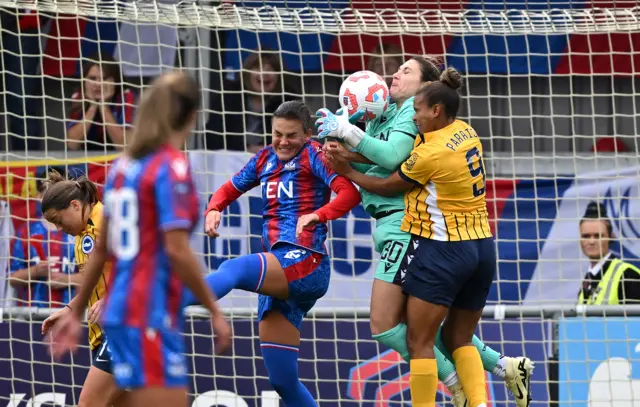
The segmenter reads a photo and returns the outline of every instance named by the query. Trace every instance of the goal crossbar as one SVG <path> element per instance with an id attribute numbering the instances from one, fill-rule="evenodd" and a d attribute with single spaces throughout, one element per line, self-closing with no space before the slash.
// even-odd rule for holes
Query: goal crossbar
<path id="1" fill-rule="evenodd" d="M 547 35 L 551 34 L 625 32 L 640 32 L 640 6 L 619 9 L 613 8 L 527 10 L 479 10 L 447 11 L 438 10 L 406 11 L 395 9 L 372 10 L 348 8 L 326 10 L 308 7 L 295 9 L 291 8 L 267 6 L 252 8 L 228 4 L 212 5 L 190 1 L 182 1 L 172 4 L 155 1 L 145 2 L 106 1 L 12 0 L 0 0 L 0 7 L 36 10 L 42 12 L 71 14 L 103 18 L 108 18 L 174 25 L 228 29 L 236 28 L 265 31 L 390 34 L 397 33 L 434 34 L 536 34 Z"/>

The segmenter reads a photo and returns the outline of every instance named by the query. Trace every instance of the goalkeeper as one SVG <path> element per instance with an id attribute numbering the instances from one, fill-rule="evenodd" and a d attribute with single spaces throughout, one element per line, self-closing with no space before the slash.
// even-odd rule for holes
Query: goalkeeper
<path id="1" fill-rule="evenodd" d="M 427 58 L 413 57 L 403 64 L 393 78 L 389 92 L 394 102 L 383 114 L 369 123 L 364 133 L 353 124 L 364 114 L 359 112 L 348 118 L 345 111 L 334 114 L 327 109 L 320 109 L 316 114 L 321 117 L 316 122 L 319 138 L 333 137 L 341 140 L 354 151 L 349 151 L 336 141 L 325 144 L 325 152 L 346 158 L 356 170 L 367 175 L 385 178 L 391 175 L 410 156 L 418 131 L 414 121 L 413 97 L 427 82 L 438 81 L 441 73 L 437 63 Z M 400 230 L 404 212 L 404 193 L 389 198 L 376 195 L 361 189 L 362 200 L 365 210 L 377 221 L 373 237 L 376 251 L 381 254 L 381 260 L 377 267 L 373 284 L 370 308 L 370 322 L 373 339 L 395 350 L 408 362 L 409 356 L 406 340 L 407 325 L 403 322 L 406 302 L 401 286 L 400 263 L 411 241 L 411 235 Z M 517 407 L 525 407 L 530 403 L 529 383 L 534 364 L 526 357 L 511 358 L 502 355 L 484 344 L 478 337 L 474 336 L 473 343 L 480 353 L 484 369 L 503 379 L 516 400 Z M 466 400 L 451 358 L 438 333 L 435 350 L 439 379 L 450 390 L 454 407 L 464 407 Z"/>

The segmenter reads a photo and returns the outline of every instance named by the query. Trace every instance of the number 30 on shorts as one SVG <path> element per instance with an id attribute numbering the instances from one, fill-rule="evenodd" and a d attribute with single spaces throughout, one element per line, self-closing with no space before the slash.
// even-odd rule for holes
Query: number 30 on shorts
<path id="1" fill-rule="evenodd" d="M 482 177 L 482 183 L 480 188 L 478 187 L 478 183 L 474 183 L 473 188 L 473 196 L 476 197 L 483 195 L 485 192 L 486 178 L 482 158 L 479 151 L 477 147 L 474 147 L 466 153 L 466 158 L 470 174 L 474 178 L 475 178 L 481 175 Z M 474 166 L 476 163 L 474 163 L 474 157 L 477 157 L 477 162 L 477 166 Z"/>
<path id="2" fill-rule="evenodd" d="M 382 260 L 388 263 L 395 264 L 400 258 L 404 250 L 404 244 L 397 241 L 388 242 L 384 247 L 381 253 L 381 260 Z"/>

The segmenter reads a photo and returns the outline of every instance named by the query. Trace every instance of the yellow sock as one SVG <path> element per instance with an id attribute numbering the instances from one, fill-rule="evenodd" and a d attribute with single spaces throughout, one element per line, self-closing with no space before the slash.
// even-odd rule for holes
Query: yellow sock
<path id="1" fill-rule="evenodd" d="M 436 395 L 438 382 L 437 371 L 437 364 L 435 359 L 412 359 L 410 362 L 410 389 L 412 401 L 412 406 L 417 407 L 435 407 L 436 403 Z"/>
<path id="2" fill-rule="evenodd" d="M 452 354 L 458 376 L 463 389 L 469 403 L 469 407 L 477 407 L 482 405 L 486 405 L 487 401 L 485 374 L 481 359 L 477 349 L 473 346 L 466 346 L 456 349 Z"/>

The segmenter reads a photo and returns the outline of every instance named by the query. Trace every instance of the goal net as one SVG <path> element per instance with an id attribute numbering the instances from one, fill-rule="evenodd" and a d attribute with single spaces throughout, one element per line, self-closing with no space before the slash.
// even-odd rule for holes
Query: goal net
<path id="1" fill-rule="evenodd" d="M 363 69 L 376 70 L 389 80 L 401 64 L 413 55 L 432 55 L 463 72 L 465 82 L 460 118 L 469 122 L 483 139 L 489 210 L 498 251 L 498 272 L 478 334 L 487 345 L 511 357 L 528 355 L 537 365 L 531 384 L 534 406 L 631 406 L 640 403 L 636 376 L 640 323 L 638 306 L 618 304 L 640 299 L 640 292 L 633 283 L 640 253 L 639 148 L 640 7 L 632 0 L 571 1 L 367 0 L 182 1 L 0 0 L 2 69 L 0 137 L 3 159 L 0 177 L 0 406 L 75 405 L 90 362 L 88 347 L 59 362 L 52 362 L 40 333 L 41 320 L 72 295 L 68 285 L 74 262 L 50 248 L 62 246 L 41 223 L 38 201 L 38 182 L 51 167 L 73 176 L 83 173 L 99 184 L 130 130 L 139 95 L 154 77 L 177 66 L 195 75 L 204 89 L 197 129 L 187 149 L 203 208 L 212 192 L 245 164 L 253 152 L 269 141 L 271 111 L 283 100 L 304 99 L 311 108 L 338 108 L 338 87 L 348 74 Z M 331 287 L 303 325 L 299 375 L 322 406 L 385 406 L 410 404 L 408 366 L 396 353 L 371 340 L 368 313 L 373 274 L 379 257 L 371 240 L 375 224 L 359 206 L 348 217 L 330 223 Z M 279 406 L 278 398 L 270 387 L 257 344 L 256 296 L 235 291 L 222 302 L 234 325 L 234 348 L 228 355 L 213 357 L 210 326 L 202 310 L 190 309 L 186 334 L 193 406 Z M 261 250 L 260 192 L 252 191 L 226 210 L 219 239 L 212 240 L 197 232 L 192 243 L 210 272 L 226 259 Z M 487 372 L 490 405 L 514 405 L 502 380 Z M 589 208 L 610 219 L 610 227 L 597 221 L 586 229 L 581 221 Z M 37 264 L 45 258 L 61 265 L 53 271 L 36 274 Z M 439 386 L 438 404 L 449 403 L 447 389 Z M 578 306 L 578 293 L 584 292 L 594 306 Z M 101 107 L 90 112 L 89 98 Z"/>

